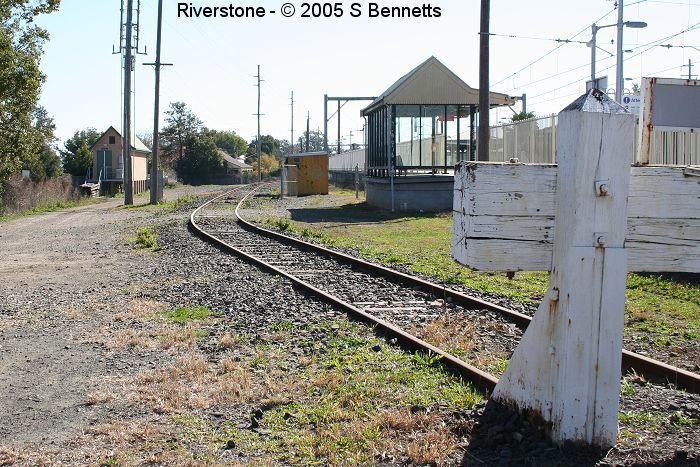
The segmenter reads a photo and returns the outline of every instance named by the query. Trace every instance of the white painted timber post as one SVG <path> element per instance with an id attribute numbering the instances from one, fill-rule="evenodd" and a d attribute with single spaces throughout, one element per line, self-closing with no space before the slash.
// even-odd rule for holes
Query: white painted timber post
<path id="1" fill-rule="evenodd" d="M 558 167 L 553 262 L 548 291 L 493 393 L 493 399 L 539 414 L 551 427 L 551 436 L 556 441 L 569 440 L 610 447 L 616 443 L 627 260 L 624 244 L 627 219 L 627 204 L 631 162 L 633 157 L 633 116 L 599 90 L 592 90 L 560 112 L 556 151 Z"/>

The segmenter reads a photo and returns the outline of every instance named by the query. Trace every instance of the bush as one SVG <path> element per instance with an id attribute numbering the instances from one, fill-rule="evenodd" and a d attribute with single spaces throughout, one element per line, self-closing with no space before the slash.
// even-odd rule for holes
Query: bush
<path id="1" fill-rule="evenodd" d="M 29 179 L 17 176 L 2 184 L 0 188 L 0 214 L 12 214 L 32 210 L 39 207 L 54 206 L 59 206 L 63 203 L 76 201 L 81 197 L 72 185 L 70 176 L 65 176 L 38 182 L 34 182 Z"/>

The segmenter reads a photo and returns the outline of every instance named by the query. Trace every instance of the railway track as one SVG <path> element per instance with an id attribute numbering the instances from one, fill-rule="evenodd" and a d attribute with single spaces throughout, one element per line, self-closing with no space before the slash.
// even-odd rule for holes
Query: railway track
<path id="1" fill-rule="evenodd" d="M 203 204 L 191 214 L 189 224 L 192 231 L 205 240 L 254 264 L 287 278 L 300 288 L 345 311 L 355 318 L 374 326 L 389 338 L 401 343 L 405 347 L 438 356 L 444 365 L 472 382 L 483 391 L 490 392 L 498 381 L 499 367 L 516 347 L 523 332 L 531 320 L 529 316 L 417 277 L 259 227 L 241 216 L 241 206 L 255 191 L 245 187 L 238 187 Z M 700 375 L 693 373 L 623 349 L 622 366 L 646 378 L 670 383 L 680 389 L 700 394 Z M 451 353 L 426 342 L 425 336 L 451 332 Z M 459 342 L 468 342 L 466 348 Z"/>

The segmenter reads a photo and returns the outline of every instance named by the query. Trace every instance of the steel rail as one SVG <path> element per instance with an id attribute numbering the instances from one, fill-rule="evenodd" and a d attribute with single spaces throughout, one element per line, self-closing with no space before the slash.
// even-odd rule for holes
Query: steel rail
<path id="1" fill-rule="evenodd" d="M 220 248 L 235 254 L 248 262 L 286 278 L 298 287 L 320 298 L 326 303 L 336 306 L 348 313 L 351 317 L 371 325 L 382 334 L 400 343 L 405 348 L 416 351 L 422 351 L 432 355 L 439 355 L 441 363 L 447 368 L 471 382 L 478 388 L 487 393 L 491 393 L 498 380 L 492 375 L 472 366 L 451 354 L 440 349 L 412 335 L 391 323 L 380 319 L 332 295 L 285 271 L 267 263 L 263 260 L 242 250 L 211 234 L 197 224 L 195 218 L 197 213 L 219 199 L 229 195 L 233 191 L 229 191 L 208 201 L 199 207 L 190 215 L 189 226 L 199 237 Z M 253 190 L 241 200 L 236 209 L 236 216 L 240 219 L 238 211 L 240 205 L 256 190 Z"/>
<path id="2" fill-rule="evenodd" d="M 379 272 L 386 277 L 443 297 L 452 299 L 453 303 L 468 307 L 479 308 L 497 312 L 525 330 L 533 318 L 526 315 L 446 287 L 419 277 L 414 276 L 334 250 L 263 228 L 244 219 L 239 212 L 241 205 L 261 187 L 257 186 L 241 199 L 235 210 L 237 221 L 247 229 L 270 238 L 321 252 L 345 262 L 364 269 Z M 473 381 L 479 387 L 489 392 L 496 386 L 497 378 L 476 368 L 449 354 L 405 332 L 390 323 L 375 318 L 356 307 L 324 292 L 307 283 L 236 248 L 200 229 L 193 218 L 199 210 L 237 190 L 232 190 L 200 206 L 190 217 L 190 225 L 199 235 L 212 243 L 220 245 L 244 258 L 251 258 L 252 263 L 260 265 L 297 283 L 301 287 L 344 309 L 357 318 L 372 323 L 410 347 L 426 350 L 441 355 L 447 366 Z M 681 389 L 700 394 L 700 375 L 627 350 L 622 350 L 621 363 L 624 368 L 633 369 L 636 373 L 649 379 L 661 379 Z"/>

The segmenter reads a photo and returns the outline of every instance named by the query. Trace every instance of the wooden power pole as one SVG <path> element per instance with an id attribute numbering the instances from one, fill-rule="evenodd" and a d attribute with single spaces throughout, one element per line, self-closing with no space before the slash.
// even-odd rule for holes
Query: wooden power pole
<path id="1" fill-rule="evenodd" d="M 489 94 L 489 33 L 490 11 L 490 0 L 481 0 L 480 44 L 479 87 L 479 105 L 478 146 L 477 157 L 478 161 L 488 161 L 489 157 L 489 113 L 490 109 Z"/>
<path id="2" fill-rule="evenodd" d="M 159 174 L 159 105 L 160 83 L 160 71 L 162 66 L 170 66 L 173 64 L 165 63 L 161 63 L 161 46 L 162 24 L 162 0 L 159 0 L 158 5 L 157 42 L 156 49 L 156 59 L 155 63 L 146 63 L 143 65 L 151 65 L 155 67 L 155 88 L 154 111 L 154 122 L 152 150 L 152 159 L 150 175 L 150 204 L 158 204 L 162 199 L 163 194 Z"/>

